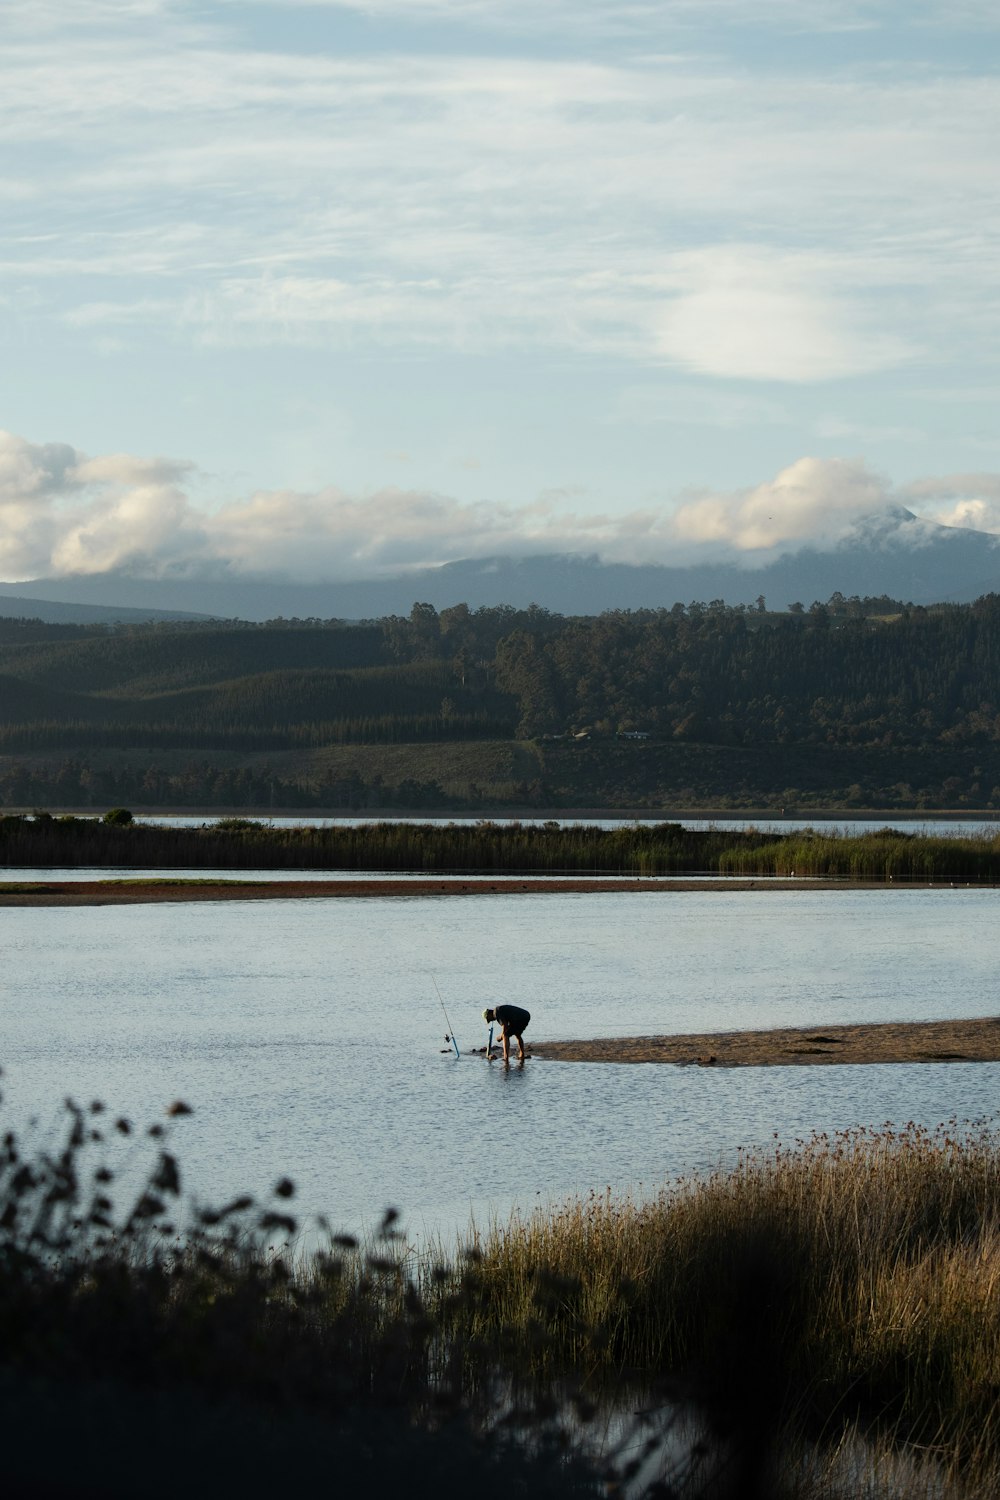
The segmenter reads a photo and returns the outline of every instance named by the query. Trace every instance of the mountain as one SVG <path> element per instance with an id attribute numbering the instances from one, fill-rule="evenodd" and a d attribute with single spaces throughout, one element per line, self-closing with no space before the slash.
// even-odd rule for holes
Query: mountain
<path id="1" fill-rule="evenodd" d="M 594 614 L 609 610 L 665 607 L 694 600 L 752 604 L 762 594 L 771 609 L 783 610 L 792 602 L 826 601 L 832 594 L 891 597 L 918 604 L 967 601 L 1000 590 L 1000 536 L 936 525 L 898 507 L 859 523 L 849 537 L 827 551 L 811 546 L 755 569 L 724 563 L 687 566 L 637 565 L 601 562 L 596 556 L 550 555 L 463 560 L 383 579 L 312 584 L 237 576 L 144 579 L 119 572 L 1 584 L 0 613 L 38 613 L 40 604 L 133 612 L 139 617 L 209 615 L 229 619 L 315 618 L 368 619 L 407 614 L 416 600 L 440 609 L 463 601 L 471 606 L 506 604 L 524 608 L 533 603 L 562 614 Z"/>
<path id="2" fill-rule="evenodd" d="M 48 598 L 37 598 L 25 595 L 0 594 L 0 618 L 32 618 L 51 624 L 145 623 L 152 621 L 175 621 L 196 618 L 211 618 L 190 611 L 127 607 L 104 604 L 59 601 Z M 12 589 L 32 588 L 36 585 L 13 585 L 3 585 Z M 58 581 L 51 581 L 51 588 L 56 589 Z"/>

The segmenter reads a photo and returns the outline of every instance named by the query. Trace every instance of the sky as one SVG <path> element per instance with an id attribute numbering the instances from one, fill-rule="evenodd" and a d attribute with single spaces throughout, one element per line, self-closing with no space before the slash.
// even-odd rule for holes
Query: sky
<path id="1" fill-rule="evenodd" d="M 0 32 L 0 580 L 125 568 L 156 575 L 218 569 L 312 580 L 371 576 L 476 555 L 572 550 L 632 562 L 734 559 L 750 567 L 808 543 L 833 544 L 860 518 L 900 505 L 930 521 L 1000 533 L 1000 93 L 997 82 L 1000 7 L 988 0 L 381 0 L 3 0 Z"/>

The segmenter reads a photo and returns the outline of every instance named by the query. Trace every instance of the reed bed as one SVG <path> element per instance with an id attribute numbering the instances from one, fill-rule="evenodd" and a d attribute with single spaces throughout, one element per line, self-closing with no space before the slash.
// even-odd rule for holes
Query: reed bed
<path id="1" fill-rule="evenodd" d="M 917 1126 L 821 1136 L 742 1159 L 736 1170 L 675 1184 L 651 1202 L 634 1203 L 596 1194 L 560 1209 L 494 1227 L 480 1242 L 484 1277 L 498 1289 L 490 1311 L 518 1358 L 542 1373 L 572 1367 L 628 1379 L 682 1379 L 687 1393 L 711 1412 L 742 1412 L 754 1433 L 827 1439 L 856 1427 L 889 1443 L 931 1452 L 947 1471 L 975 1476 L 983 1494 L 996 1494 L 1000 1462 L 1000 1146 L 990 1130 L 952 1123 L 931 1133 Z"/>
<path id="2" fill-rule="evenodd" d="M 0 861 L 10 866 L 87 865 L 175 868 L 315 868 L 345 871 L 490 874 L 803 876 L 886 883 L 996 883 L 1000 878 L 1000 834 L 989 829 L 965 838 L 939 837 L 887 828 L 855 835 L 810 829 L 781 833 L 754 827 L 735 830 L 688 828 L 679 823 L 637 824 L 608 828 L 579 824 L 529 823 L 421 824 L 382 821 L 358 825 L 276 827 L 247 818 L 228 818 L 193 828 L 108 821 L 119 809 L 101 818 L 0 815 Z"/>
<path id="3" fill-rule="evenodd" d="M 243 1195 L 217 1208 L 182 1202 L 180 1168 L 169 1147 L 170 1120 L 141 1133 L 100 1107 L 67 1104 L 66 1131 L 28 1148 L 8 1131 L 0 1153 L 0 1383 L 46 1441 L 37 1392 L 58 1393 L 62 1426 L 97 1389 L 101 1422 L 125 1403 L 140 1447 L 156 1402 L 186 1427 L 191 1396 L 206 1402 L 205 1443 L 219 1422 L 234 1424 L 250 1469 L 266 1470 L 261 1434 L 284 1455 L 285 1478 L 305 1479 L 303 1452 L 341 1471 L 366 1433 L 356 1482 L 372 1484 L 385 1454 L 401 1465 L 390 1482 L 410 1492 L 416 1468 L 432 1488 L 475 1487 L 483 1497 L 512 1494 L 667 1496 L 847 1500 L 859 1495 L 986 1500 L 1000 1489 L 1000 1140 L 984 1125 L 868 1130 L 811 1138 L 742 1158 L 733 1170 L 671 1184 L 649 1202 L 620 1199 L 608 1192 L 470 1233 L 454 1254 L 413 1249 L 391 1211 L 367 1245 L 318 1221 L 304 1250 L 291 1180 L 282 1178 L 262 1200 Z M 120 1168 L 102 1164 L 112 1141 L 154 1158 L 120 1212 L 113 1203 Z M 621 1419 L 639 1403 L 670 1413 L 651 1432 L 625 1420 L 625 1437 L 599 1451 L 594 1420 L 610 1409 Z"/>
<path id="4" fill-rule="evenodd" d="M 737 843 L 719 853 L 717 873 L 731 875 L 760 875 L 840 878 L 868 882 L 930 883 L 995 883 L 1000 872 L 1000 836 L 988 830 L 961 838 L 912 833 L 888 828 L 855 835 L 807 830 L 771 838 L 764 842 Z"/>

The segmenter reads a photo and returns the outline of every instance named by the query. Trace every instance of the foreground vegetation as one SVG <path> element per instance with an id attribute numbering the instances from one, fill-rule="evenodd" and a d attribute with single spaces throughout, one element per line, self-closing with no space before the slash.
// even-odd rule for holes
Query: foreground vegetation
<path id="1" fill-rule="evenodd" d="M 135 1135 L 131 1122 L 69 1103 L 65 1138 L 30 1149 L 8 1131 L 0 1158 L 0 1387 L 23 1440 L 4 1457 L 15 1492 L 36 1474 L 45 1442 L 46 1493 L 67 1493 L 100 1475 L 104 1493 L 171 1493 L 192 1474 L 191 1459 L 224 1449 L 223 1493 L 330 1478 L 375 1492 L 596 1495 L 632 1480 L 632 1495 L 852 1498 L 862 1494 L 995 1496 L 1000 1480 L 1000 1144 L 985 1128 L 854 1132 L 744 1159 L 735 1171 L 673 1185 L 648 1204 L 599 1197 L 483 1231 L 450 1260 L 439 1252 L 414 1253 L 390 1212 L 369 1247 L 320 1225 L 308 1251 L 295 1249 L 294 1184 L 283 1178 L 262 1204 L 245 1195 L 217 1208 L 180 1207 L 181 1177 L 162 1125 L 153 1126 L 154 1166 L 118 1214 L 112 1144 Z M 662 1412 L 651 1435 L 626 1422 L 626 1438 L 601 1455 L 594 1417 L 633 1409 L 640 1396 Z M 901 1489 L 878 1479 L 903 1454 L 917 1455 Z M 842 1462 L 852 1439 L 863 1439 L 864 1470 Z"/>
<path id="2" fill-rule="evenodd" d="M 652 1203 L 637 1205 L 599 1197 L 497 1228 L 484 1242 L 483 1272 L 494 1289 L 485 1318 L 540 1372 L 575 1367 L 662 1377 L 684 1373 L 681 1389 L 697 1400 L 760 1473 L 769 1465 L 768 1445 L 792 1433 L 833 1444 L 848 1423 L 870 1435 L 932 1455 L 949 1471 L 974 1476 L 982 1494 L 997 1493 L 1000 1457 L 1000 1147 L 990 1131 L 959 1130 L 955 1122 L 932 1133 L 911 1124 L 903 1132 L 857 1130 L 746 1158 L 735 1171 L 673 1186 Z"/>
<path id="3" fill-rule="evenodd" d="M 695 829 L 676 823 L 638 823 L 608 828 L 586 824 L 477 822 L 441 825 L 386 821 L 355 825 L 276 827 L 247 818 L 226 818 L 196 828 L 135 823 L 127 809 L 112 809 L 102 818 L 0 815 L 0 863 L 15 867 L 74 866 L 221 869 L 313 869 L 434 874 L 461 873 L 495 874 L 796 876 L 887 882 L 951 882 L 993 884 L 1000 878 L 1000 830 L 964 837 L 938 837 L 885 828 L 855 835 L 811 829 L 777 832 L 767 828 Z"/>
<path id="4" fill-rule="evenodd" d="M 568 619 L 539 608 L 434 609 L 418 602 L 408 617 L 369 621 L 184 622 L 111 628 L 0 618 L 0 805 L 83 807 L 127 801 L 147 806 L 483 809 L 487 807 L 1000 807 L 1000 596 L 988 595 L 972 604 L 911 608 L 899 601 L 834 597 L 786 612 L 728 607 L 721 601 Z"/>

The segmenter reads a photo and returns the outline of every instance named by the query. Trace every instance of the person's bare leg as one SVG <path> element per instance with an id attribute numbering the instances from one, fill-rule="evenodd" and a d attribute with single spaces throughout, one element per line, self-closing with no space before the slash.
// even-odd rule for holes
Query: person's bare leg
<path id="1" fill-rule="evenodd" d="M 505 1063 L 509 1062 L 509 1038 L 510 1034 L 507 1026 L 505 1024 L 502 1033 L 503 1056 Z"/>
<path id="2" fill-rule="evenodd" d="M 525 1052 L 522 1035 L 518 1034 L 517 1039 L 519 1051 L 519 1058 L 523 1063 L 525 1056 Z"/>

